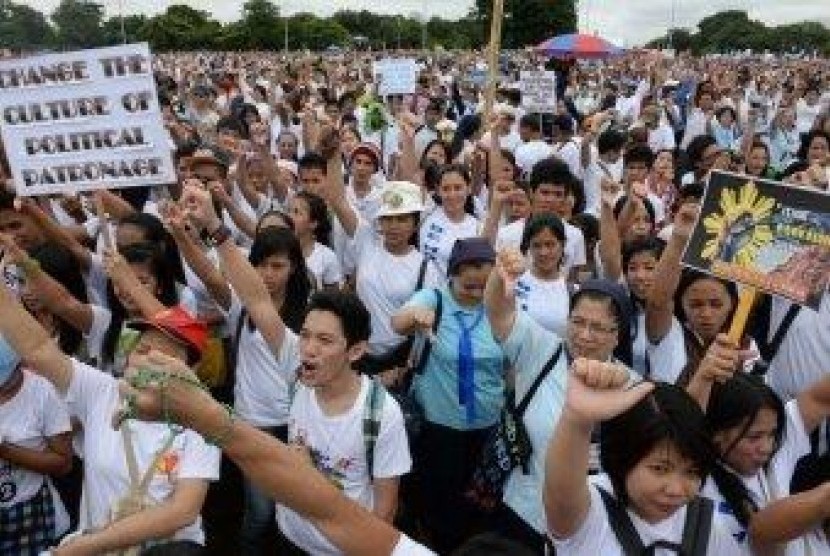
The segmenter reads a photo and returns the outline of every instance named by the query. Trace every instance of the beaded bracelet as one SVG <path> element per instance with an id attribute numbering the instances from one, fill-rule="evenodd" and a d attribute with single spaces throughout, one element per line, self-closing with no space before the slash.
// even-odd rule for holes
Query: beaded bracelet
<path id="1" fill-rule="evenodd" d="M 227 411 L 227 421 L 225 427 L 219 435 L 215 437 L 203 435 L 203 437 L 207 443 L 221 449 L 225 446 L 230 439 L 236 419 L 236 415 L 232 407 L 228 404 L 224 403 L 220 405 Z"/>

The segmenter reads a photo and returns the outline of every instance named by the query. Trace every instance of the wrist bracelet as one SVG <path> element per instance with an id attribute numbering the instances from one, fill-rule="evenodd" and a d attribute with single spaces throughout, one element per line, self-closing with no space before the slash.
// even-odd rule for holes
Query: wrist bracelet
<path id="1" fill-rule="evenodd" d="M 207 435 L 202 435 L 207 443 L 221 449 L 225 446 L 230 439 L 236 419 L 235 413 L 232 407 L 228 404 L 220 404 L 227 412 L 227 420 L 225 426 L 220 434 L 215 437 Z"/>
<path id="2" fill-rule="evenodd" d="M 232 233 L 230 229 L 224 224 L 220 224 L 218 228 L 212 232 L 208 232 L 207 237 L 209 247 L 216 247 L 226 242 L 231 237 Z"/>
<path id="3" fill-rule="evenodd" d="M 17 264 L 25 276 L 30 276 L 37 272 L 41 267 L 39 261 L 30 257 L 28 257 Z"/>

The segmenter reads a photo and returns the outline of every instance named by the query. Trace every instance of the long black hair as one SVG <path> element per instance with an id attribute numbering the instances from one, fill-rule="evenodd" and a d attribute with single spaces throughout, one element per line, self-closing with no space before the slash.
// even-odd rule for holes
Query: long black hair
<path id="1" fill-rule="evenodd" d="M 300 332 L 307 305 L 312 289 L 312 284 L 300 243 L 291 231 L 285 228 L 267 227 L 259 232 L 255 238 L 249 254 L 249 261 L 253 266 L 257 266 L 270 256 L 283 256 L 288 259 L 291 266 L 291 273 L 285 286 L 284 300 L 279 312 L 282 319 L 286 326 L 295 332 Z"/>
<path id="2" fill-rule="evenodd" d="M 712 477 L 721 494 L 733 511 L 738 522 L 747 527 L 752 513 L 758 509 L 742 479 L 726 467 L 726 458 L 755 422 L 762 408 L 770 409 L 776 414 L 775 451 L 779 449 L 783 440 L 786 424 L 786 414 L 784 404 L 772 389 L 767 386 L 759 376 L 746 373 L 737 373 L 733 378 L 722 384 L 717 383 L 713 385 L 706 413 L 707 424 L 712 434 L 740 427 L 741 431 L 737 438 L 719 456 L 717 465 L 712 469 Z"/>
<path id="3" fill-rule="evenodd" d="M 28 254 L 37 261 L 44 272 L 61 285 L 76 299 L 82 303 L 87 303 L 88 299 L 87 292 L 83 279 L 81 269 L 77 259 L 73 257 L 69 251 L 54 243 L 46 243 L 33 248 Z M 57 325 L 58 339 L 59 346 L 64 353 L 72 355 L 77 353 L 83 339 L 83 333 L 59 317 L 54 317 Z"/>
<path id="4" fill-rule="evenodd" d="M 327 207 L 322 198 L 317 195 L 307 191 L 301 191 L 296 194 L 296 198 L 302 198 L 306 203 L 309 210 L 309 219 L 316 225 L 313 232 L 316 242 L 331 247 L 331 240 L 332 226 Z"/>
<path id="5" fill-rule="evenodd" d="M 153 292 L 159 302 L 168 307 L 175 306 L 179 300 L 177 285 L 170 265 L 156 248 L 149 244 L 136 244 L 119 249 L 120 253 L 129 264 L 147 264 L 157 283 L 157 292 Z M 128 316 L 125 308 L 115 293 L 112 282 L 108 280 L 106 290 L 106 295 L 111 315 L 110 325 L 104 335 L 102 350 L 102 360 L 99 364 L 114 364 L 116 347 L 122 331 L 122 327 Z"/>
<path id="6" fill-rule="evenodd" d="M 125 216 L 118 221 L 118 225 L 132 225 L 142 230 L 144 234 L 144 241 L 150 244 L 157 250 L 168 265 L 176 281 L 180 283 L 185 283 L 185 275 L 181 257 L 176 243 L 159 218 L 151 214 L 140 212 L 134 212 Z"/>
<path id="7" fill-rule="evenodd" d="M 715 452 L 706 424 L 704 415 L 697 403 L 680 387 L 664 383 L 656 383 L 653 391 L 627 411 L 612 419 L 604 422 L 600 428 L 600 462 L 611 481 L 618 500 L 624 504 L 630 503 L 630 494 L 626 489 L 626 479 L 633 470 L 656 446 L 665 441 L 672 443 L 683 457 L 693 461 L 700 474 L 701 484 L 714 466 Z"/>

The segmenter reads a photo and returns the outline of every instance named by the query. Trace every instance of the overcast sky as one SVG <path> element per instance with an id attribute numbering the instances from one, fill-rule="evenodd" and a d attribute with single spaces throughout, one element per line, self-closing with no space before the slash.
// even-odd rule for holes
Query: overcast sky
<path id="1" fill-rule="evenodd" d="M 674 18 L 678 27 L 692 27 L 703 17 L 724 9 L 743 9 L 749 11 L 752 18 L 761 20 L 768 24 L 778 24 L 809 20 L 819 20 L 830 25 L 830 0 L 709 0 L 705 2 L 698 0 L 580 0 L 579 5 L 580 30 L 595 32 L 623 46 L 639 44 L 663 34 Z M 473 4 L 475 0 L 274 0 L 285 15 L 301 11 L 311 11 L 321 15 L 327 15 L 344 8 L 410 15 L 419 14 L 425 11 L 430 16 L 436 15 L 452 18 L 463 16 Z M 117 14 L 122 2 L 126 13 L 157 13 L 174 3 L 182 3 L 211 12 L 214 17 L 223 21 L 231 21 L 239 18 L 243 0 L 180 0 L 176 2 L 157 0 L 97 0 L 106 6 L 110 15 Z M 17 0 L 48 13 L 56 7 L 60 0 Z"/>

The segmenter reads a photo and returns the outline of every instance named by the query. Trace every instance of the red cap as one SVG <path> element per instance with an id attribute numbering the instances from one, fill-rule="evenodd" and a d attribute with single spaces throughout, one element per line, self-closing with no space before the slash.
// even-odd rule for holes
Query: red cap
<path id="1" fill-rule="evenodd" d="M 352 161 L 357 154 L 364 154 L 370 156 L 374 161 L 376 168 L 380 168 L 381 153 L 379 147 L 373 143 L 369 142 L 364 142 L 357 145 L 352 152 L 351 157 Z"/>
<path id="2" fill-rule="evenodd" d="M 189 364 L 194 364 L 200 360 L 208 339 L 208 329 L 205 323 L 192 317 L 188 312 L 179 306 L 175 306 L 161 311 L 149 320 L 134 320 L 129 322 L 128 326 L 139 331 L 144 330 L 149 326 L 169 336 L 187 347 Z"/>

